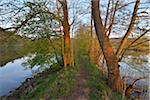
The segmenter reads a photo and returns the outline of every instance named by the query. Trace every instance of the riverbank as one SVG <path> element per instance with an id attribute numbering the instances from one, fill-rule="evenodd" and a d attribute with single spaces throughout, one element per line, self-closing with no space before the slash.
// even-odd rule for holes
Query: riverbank
<path id="1" fill-rule="evenodd" d="M 107 81 L 108 83 L 107 79 L 108 80 L 106 76 L 100 72 L 100 71 L 96 66 L 95 64 L 91 63 L 89 57 L 85 55 L 81 57 L 83 58 L 81 59 L 84 59 L 84 62 L 83 62 L 85 66 L 85 68 L 87 71 L 89 75 L 89 78 L 87 82 L 87 88 L 88 86 L 90 90 L 89 95 L 89 99 L 87 100 L 124 100 L 124 98 L 122 98 L 122 95 L 111 90 L 112 89 L 108 86 Z"/>
<path id="2" fill-rule="evenodd" d="M 40 84 L 40 80 L 47 78 L 48 78 L 48 76 L 52 74 L 53 76 L 53 73 L 58 72 L 63 69 L 61 68 L 63 67 L 56 67 L 53 69 L 49 70 L 45 70 L 45 71 L 41 73 L 37 73 L 37 75 L 35 75 L 35 76 L 31 78 L 27 78 L 22 84 L 22 85 L 18 87 L 18 88 L 13 91 L 10 92 L 10 95 L 6 96 L 4 96 L 0 97 L 1 100 L 10 100 L 14 99 L 17 100 L 22 96 L 27 94 L 32 90 L 38 85 Z"/>
<path id="3" fill-rule="evenodd" d="M 12 94 L 7 97 L 3 97 L 0 99 L 5 100 L 11 100 L 13 99 L 18 100 L 22 99 L 20 100 L 43 99 L 51 99 L 70 100 L 75 100 L 78 98 L 84 98 L 85 100 L 89 100 L 106 99 L 110 97 L 115 100 L 121 100 L 122 98 L 120 94 L 114 92 L 108 87 L 107 82 L 107 78 L 100 73 L 96 66 L 91 63 L 90 62 L 87 57 L 81 56 L 74 67 L 67 69 L 60 69 L 60 67 L 56 68 L 52 70 L 48 70 L 40 74 L 38 74 L 33 78 L 26 79 L 26 81 L 18 88 L 14 91 L 13 90 Z M 71 98 L 73 99 L 68 99 Z"/>
<path id="4" fill-rule="evenodd" d="M 67 69 L 63 69 L 58 65 L 53 68 L 35 76 L 34 78 L 28 78 L 24 81 L 20 87 L 18 87 L 15 91 L 14 90 L 10 96 L 0 98 L 0 99 L 9 100 L 15 99 L 16 100 L 20 99 L 24 100 L 37 99 L 55 99 L 60 98 L 60 99 L 77 97 L 78 96 L 83 94 L 83 95 L 86 99 L 93 100 L 102 99 L 106 99 L 110 98 L 116 100 L 121 100 L 122 96 L 121 95 L 114 92 L 108 87 L 107 82 L 107 78 L 103 75 L 99 71 L 95 65 L 91 63 L 87 55 L 83 55 L 86 53 L 84 51 L 80 51 L 80 57 L 75 58 L 80 59 L 77 63 L 75 67 Z M 23 45 L 20 49 L 15 49 L 15 46 L 12 47 L 8 42 L 9 46 L 7 47 L 2 49 L 1 48 L 2 53 L 9 57 L 6 58 L 11 58 L 9 54 L 9 52 L 15 55 L 19 55 L 20 54 L 23 55 L 27 53 L 31 48 L 32 53 L 36 51 L 37 55 L 37 59 L 34 59 L 32 64 L 35 65 L 38 63 L 45 62 L 45 61 L 50 58 L 44 58 L 44 59 L 41 57 L 46 57 L 48 53 L 49 54 L 53 52 L 53 48 L 50 48 L 50 47 L 47 41 L 42 39 L 40 40 L 27 42 L 29 43 L 27 48 L 25 49 Z M 19 54 L 15 54 L 13 50 L 16 50 Z M 8 54 L 4 53 L 6 48 L 7 50 Z M 75 89 L 79 84 L 80 88 Z M 84 49 L 88 50 L 85 48 L 80 48 L 80 50 Z M 4 60 L 6 59 L 0 58 L 0 59 Z M 6 56 L 2 56 L 0 57 L 4 57 Z M 85 80 L 85 82 L 83 81 L 81 80 Z M 85 90 L 85 92 L 83 91 L 81 90 Z M 78 46 L 81 47 L 83 46 Z M 10 51 L 9 48 L 10 46 Z M 11 56 L 14 57 L 16 56 Z"/>

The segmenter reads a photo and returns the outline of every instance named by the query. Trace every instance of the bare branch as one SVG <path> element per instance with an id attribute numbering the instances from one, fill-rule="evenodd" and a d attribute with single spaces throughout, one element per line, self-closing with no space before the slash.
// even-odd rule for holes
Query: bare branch
<path id="1" fill-rule="evenodd" d="M 114 11 L 113 15 L 111 19 L 112 20 L 110 25 L 109 28 L 109 32 L 107 36 L 109 37 L 111 32 L 114 21 L 117 8 L 117 7 L 119 0 L 117 0 Z"/>
<path id="2" fill-rule="evenodd" d="M 135 43 L 147 33 L 150 31 L 148 30 L 146 31 L 133 41 L 128 45 L 129 46 L 125 48 L 124 51 L 123 50 L 120 58 L 119 61 L 121 61 L 126 51 Z"/>
<path id="3" fill-rule="evenodd" d="M 134 7 L 134 11 L 133 12 L 131 21 L 127 31 L 122 39 L 118 49 L 117 50 L 116 54 L 119 59 L 119 55 L 120 56 L 124 46 L 126 43 L 128 39 L 128 37 L 131 33 L 133 29 L 134 24 L 136 19 L 136 14 L 139 6 L 140 0 L 136 0 L 135 6 Z"/>
<path id="4" fill-rule="evenodd" d="M 110 0 L 108 2 L 108 3 L 106 15 L 105 20 L 104 28 L 106 28 L 108 17 L 109 16 L 109 12 Z"/>

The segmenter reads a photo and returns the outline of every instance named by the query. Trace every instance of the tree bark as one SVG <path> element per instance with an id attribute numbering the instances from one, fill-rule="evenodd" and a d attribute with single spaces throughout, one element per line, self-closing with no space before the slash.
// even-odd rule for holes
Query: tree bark
<path id="1" fill-rule="evenodd" d="M 104 27 L 102 23 L 102 20 L 100 15 L 99 6 L 99 0 L 92 0 L 92 15 L 94 20 L 94 24 L 96 32 L 96 34 L 98 38 L 100 45 L 102 49 L 102 51 L 106 60 L 107 65 L 108 69 L 108 84 L 114 91 L 121 92 L 123 91 L 123 81 L 121 80 L 120 73 L 118 66 L 118 60 L 111 45 L 109 41 L 109 38 L 105 35 L 105 31 Z"/>
<path id="2" fill-rule="evenodd" d="M 72 65 L 71 61 L 72 62 L 71 60 L 75 60 L 70 57 L 72 57 L 71 53 L 70 38 L 70 26 L 68 20 L 68 10 L 67 1 L 65 0 L 59 0 L 59 1 L 61 4 L 63 8 L 63 15 L 64 13 L 62 25 L 63 25 L 64 41 L 64 56 L 63 57 L 64 61 L 64 65 L 65 67 L 69 66 L 73 66 Z"/>

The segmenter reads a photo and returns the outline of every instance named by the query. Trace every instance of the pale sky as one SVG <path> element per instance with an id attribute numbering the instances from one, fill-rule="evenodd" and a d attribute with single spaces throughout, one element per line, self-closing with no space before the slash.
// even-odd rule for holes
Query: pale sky
<path id="1" fill-rule="evenodd" d="M 73 16 L 78 14 L 77 18 L 80 19 L 77 21 L 81 21 L 81 22 L 86 24 L 90 24 L 90 17 L 91 19 L 90 10 L 90 5 L 91 7 L 90 2 L 92 1 L 88 0 L 68 0 L 68 6 L 71 7 L 76 7 L 77 9 L 78 10 L 73 10 L 78 12 L 78 13 L 73 14 L 73 11 L 71 8 L 69 11 L 69 16 L 70 22 L 71 24 Z M 148 0 L 141 0 L 140 8 L 143 7 L 147 7 L 148 16 L 150 16 L 150 1 Z M 106 13 L 105 15 L 106 8 L 102 6 L 100 7 L 102 8 L 100 8 L 102 12 L 101 11 L 102 18 L 105 18 Z M 126 8 L 132 13 L 134 8 L 134 3 L 129 5 Z M 1 21 L 0 23 L 0 27 L 9 27 L 11 26 L 11 22 L 6 24 L 3 24 Z M 103 4 L 107 6 L 107 4 L 108 0 L 101 0 L 101 4 Z M 119 0 L 123 2 L 121 3 L 125 3 L 134 1 L 136 0 Z M 150 19 L 147 19 L 141 23 L 141 26 L 145 24 L 146 23 L 143 23 L 147 21 L 149 24 L 150 22 Z M 114 37 L 112 36 L 122 36 L 122 34 L 118 34 L 114 33 L 110 36 Z M 129 19 L 124 21 L 126 22 L 124 23 L 129 24 L 131 18 L 131 14 Z M 13 0 L 1 0 L 0 5 L 3 2 L 11 1 Z M 126 30 L 127 29 L 122 29 L 123 34 Z M 26 0 L 18 0 L 18 1 L 22 2 Z M 145 4 L 141 4 L 145 2 L 146 2 L 148 3 Z M 149 28 L 150 28 L 150 23 L 149 26 L 146 27 Z M 79 26 L 74 26 L 75 28 Z M 82 14 L 83 13 L 88 13 L 86 14 Z M 118 25 L 120 28 L 122 27 Z M 80 14 L 79 12 L 81 12 L 81 14 Z M 140 13 L 140 10 L 139 11 Z M 117 16 L 117 13 L 116 14 Z"/>

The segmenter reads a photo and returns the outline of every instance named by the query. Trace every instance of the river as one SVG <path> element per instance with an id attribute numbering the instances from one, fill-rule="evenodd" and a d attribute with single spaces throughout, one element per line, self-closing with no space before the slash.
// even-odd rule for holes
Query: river
<path id="1" fill-rule="evenodd" d="M 30 58 L 27 56 L 19 58 L 7 63 L 6 65 L 0 67 L 0 96 L 9 95 L 10 91 L 13 91 L 14 90 L 22 84 L 22 82 L 26 81 L 25 80 L 25 79 L 33 77 L 34 73 L 37 71 L 39 66 L 36 66 L 31 69 L 29 67 L 28 69 L 23 66 L 23 63 Z"/>
<path id="2" fill-rule="evenodd" d="M 0 96 L 2 96 L 9 95 L 11 91 L 15 90 L 18 87 L 28 78 L 30 78 L 34 76 L 35 72 L 37 72 L 40 66 L 38 65 L 33 66 L 35 67 L 30 68 L 26 67 L 24 63 L 31 59 L 35 57 L 34 55 L 30 56 L 26 55 L 28 56 L 20 57 L 22 58 L 17 58 L 0 67 Z M 141 80 L 136 82 L 136 87 L 140 88 L 140 89 L 143 94 L 141 93 L 139 94 L 143 96 L 142 98 L 149 98 L 147 97 L 150 92 L 148 88 L 149 88 L 150 84 L 149 78 L 150 68 L 150 56 L 141 56 L 138 58 L 137 58 L 140 62 L 142 58 L 146 60 L 146 62 L 142 63 L 141 62 L 137 64 L 137 62 L 135 63 L 134 64 L 132 60 L 133 58 L 129 56 L 128 57 L 124 59 L 121 63 L 119 63 L 121 67 L 120 66 L 120 70 L 122 77 L 124 76 L 128 76 L 126 83 L 131 83 L 136 79 L 140 77 L 145 77 L 145 78 Z M 134 95 L 139 95 L 135 93 L 134 93 Z"/>

